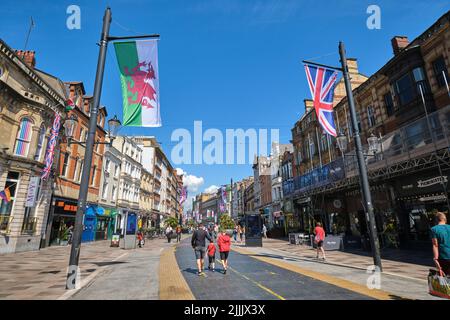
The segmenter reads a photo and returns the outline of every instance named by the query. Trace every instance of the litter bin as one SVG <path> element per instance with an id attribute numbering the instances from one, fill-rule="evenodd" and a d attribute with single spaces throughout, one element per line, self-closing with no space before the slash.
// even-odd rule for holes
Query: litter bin
<path id="1" fill-rule="evenodd" d="M 111 243 L 111 247 L 120 247 L 120 233 L 114 233 L 112 236 Z"/>

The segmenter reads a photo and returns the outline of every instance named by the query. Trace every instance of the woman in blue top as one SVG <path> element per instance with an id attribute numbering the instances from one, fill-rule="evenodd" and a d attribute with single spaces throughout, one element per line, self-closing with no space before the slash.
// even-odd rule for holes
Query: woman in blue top
<path id="1" fill-rule="evenodd" d="M 445 214 L 439 211 L 436 215 L 436 219 L 438 224 L 431 229 L 433 246 L 434 261 L 438 269 L 441 276 L 445 275 L 450 276 L 450 225 L 447 224 L 447 218 Z"/>

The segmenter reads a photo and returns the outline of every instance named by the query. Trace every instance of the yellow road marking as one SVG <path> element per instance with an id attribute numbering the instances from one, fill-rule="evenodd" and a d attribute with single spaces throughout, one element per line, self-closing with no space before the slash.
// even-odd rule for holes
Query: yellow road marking
<path id="1" fill-rule="evenodd" d="M 161 255 L 160 259 L 159 276 L 159 294 L 160 300 L 196 300 L 189 286 L 183 276 L 181 272 L 178 264 L 175 257 L 175 247 L 170 247 L 165 250 Z"/>
<path id="2" fill-rule="evenodd" d="M 243 274 L 233 268 L 229 267 L 228 268 L 228 269 L 234 272 L 242 277 L 247 280 L 251 282 L 263 290 L 274 296 L 280 300 L 286 300 L 284 297 L 274 292 L 274 291 L 258 282 L 249 278 Z M 222 261 L 218 260 L 217 260 L 219 263 L 223 265 Z"/>
<path id="3" fill-rule="evenodd" d="M 252 256 L 252 258 L 271 264 L 290 271 L 304 275 L 308 277 L 340 287 L 360 294 L 380 300 L 392 300 L 398 298 L 402 298 L 381 290 L 374 289 L 372 290 L 365 286 L 331 276 L 327 275 L 317 272 L 305 269 L 289 263 L 272 258 L 264 257 L 257 256 L 257 254 L 240 248 L 233 248 L 233 250 L 241 254 Z"/>

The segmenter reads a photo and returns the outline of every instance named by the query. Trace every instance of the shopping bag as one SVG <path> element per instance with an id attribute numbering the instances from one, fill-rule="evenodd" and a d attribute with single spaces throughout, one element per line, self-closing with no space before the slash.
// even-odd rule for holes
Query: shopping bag
<path id="1" fill-rule="evenodd" d="M 430 270 L 430 273 L 428 277 L 429 291 L 430 294 L 436 296 L 447 299 L 450 299 L 450 277 L 446 276 L 440 276 L 438 272 L 434 270 Z"/>

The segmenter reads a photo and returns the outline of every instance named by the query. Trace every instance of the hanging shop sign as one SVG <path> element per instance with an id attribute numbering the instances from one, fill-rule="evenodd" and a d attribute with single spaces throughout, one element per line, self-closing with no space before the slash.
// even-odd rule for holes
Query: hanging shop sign
<path id="1" fill-rule="evenodd" d="M 40 178 L 38 177 L 31 177 L 28 188 L 25 207 L 30 208 L 32 208 L 36 206 L 36 200 L 37 202 L 39 188 L 40 182 Z"/>

